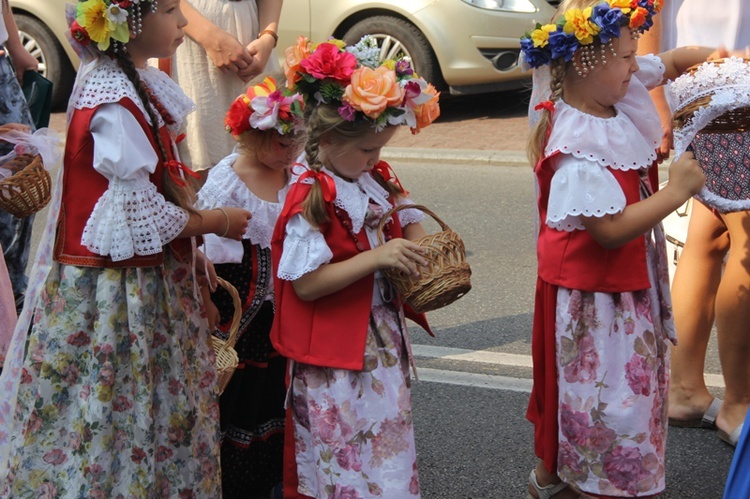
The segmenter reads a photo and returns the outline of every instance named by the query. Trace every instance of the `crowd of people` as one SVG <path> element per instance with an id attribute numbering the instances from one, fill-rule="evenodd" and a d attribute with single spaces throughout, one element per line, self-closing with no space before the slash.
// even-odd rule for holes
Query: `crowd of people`
<path id="1" fill-rule="evenodd" d="M 376 41 L 368 36 L 353 45 L 334 39 L 314 43 L 303 36 L 286 49 L 282 71 L 275 52 L 282 0 L 84 0 L 69 8 L 70 40 L 82 61 L 70 100 L 64 158 L 54 183 L 47 224 L 28 278 L 26 272 L 33 217 L 19 219 L 0 210 L 0 461 L 0 497 L 229 497 L 400 498 L 421 496 L 411 401 L 411 352 L 406 317 L 430 331 L 425 317 L 404 304 L 382 271 L 392 268 L 417 277 L 428 256 L 415 241 L 426 234 L 409 193 L 380 154 L 401 125 L 417 134 L 439 116 L 439 92 L 404 60 L 382 60 Z M 705 199 L 706 167 L 715 160 L 710 133 L 672 135 L 672 114 L 700 84 L 682 85 L 672 105 L 656 89 L 703 62 L 743 55 L 750 9 L 733 0 L 720 10 L 689 0 L 563 0 L 554 19 L 521 38 L 522 61 L 535 71 L 530 110 L 533 127 L 527 148 L 538 190 L 538 273 L 531 338 L 534 382 L 526 416 L 534 426 L 534 452 L 539 460 L 528 478 L 528 497 L 657 497 L 665 491 L 667 426 L 712 426 L 737 452 L 725 497 L 750 496 L 741 461 L 749 437 L 743 423 L 750 399 L 745 322 L 750 274 L 744 249 L 749 244 L 745 210 L 719 210 Z M 36 60 L 22 47 L 7 0 L 2 0 L 0 75 L 0 156 L 14 152 L 4 134 L 35 134 L 19 83 L 24 71 L 36 69 Z M 692 198 L 690 227 L 671 294 L 663 219 Z M 715 319 L 726 388 L 723 402 L 713 397 L 703 381 L 703 361 Z M 239 362 L 228 385 L 220 392 L 212 340 L 226 341 L 233 334 Z M 726 18 L 737 25 L 725 39 L 695 38 L 689 26 L 705 22 L 727 27 Z M 656 166 L 676 148 L 666 187 L 659 189 Z M 734 133 L 735 149 L 750 153 Z"/>

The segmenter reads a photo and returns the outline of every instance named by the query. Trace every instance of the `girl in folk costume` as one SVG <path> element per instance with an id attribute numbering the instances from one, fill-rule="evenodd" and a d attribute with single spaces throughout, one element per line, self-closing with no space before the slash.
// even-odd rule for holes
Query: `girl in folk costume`
<path id="1" fill-rule="evenodd" d="M 177 0 L 128 1 L 88 0 L 69 11 L 72 37 L 84 61 L 71 99 L 63 170 L 39 259 L 45 263 L 52 252 L 54 259 L 42 273 L 36 273 L 2 375 L 0 434 L 4 454 L 0 463 L 0 476 L 7 477 L 0 493 L 9 497 L 220 497 L 218 407 L 213 351 L 194 268 L 204 267 L 189 237 L 212 232 L 239 240 L 251 215 L 239 207 L 195 212 L 188 175 L 173 154 L 175 130 L 194 105 L 166 75 L 146 65 L 148 57 L 169 57 L 182 41 L 185 20 Z M 31 322 L 25 354 L 26 332 Z"/>
<path id="2" fill-rule="evenodd" d="M 302 36 L 296 46 L 287 50 L 287 81 L 304 97 L 308 139 L 305 148 L 305 170 L 290 190 L 272 238 L 277 312 L 270 336 L 275 347 L 290 363 L 284 481 L 284 497 L 419 497 L 409 378 L 409 345 L 401 303 L 378 270 L 392 267 L 411 274 L 425 263 L 418 246 L 410 241 L 424 234 L 421 211 L 406 209 L 393 216 L 385 227 L 386 243 L 379 245 L 375 229 L 386 210 L 410 200 L 388 165 L 378 160 L 382 149 L 396 132 L 396 125 L 408 124 L 414 132 L 431 123 L 439 113 L 435 88 L 415 76 L 406 60 L 378 62 L 379 50 L 373 40 L 366 37 L 355 46 L 347 47 L 335 39 L 313 46 Z"/>
<path id="3" fill-rule="evenodd" d="M 530 497 L 579 497 L 570 486 L 593 495 L 625 497 L 658 495 L 664 488 L 664 457 L 667 426 L 668 346 L 674 339 L 664 235 L 659 222 L 701 188 L 706 179 L 690 152 L 672 162 L 669 185 L 657 193 L 656 150 L 661 142 L 661 123 L 647 91 L 711 55 L 711 48 L 681 48 L 657 56 L 635 57 L 638 35 L 650 27 L 660 7 L 658 0 L 609 0 L 601 2 L 584 0 L 563 2 L 557 23 L 540 26 L 521 40 L 526 63 L 548 73 L 549 99 L 535 107 L 542 113 L 531 135 L 529 150 L 539 188 L 538 274 L 533 333 L 534 385 L 526 417 L 535 425 L 535 452 L 540 460 L 527 485 Z"/>
<path id="4" fill-rule="evenodd" d="M 273 284 L 271 265 L 271 237 L 290 183 L 290 167 L 302 147 L 302 97 L 280 86 L 286 81 L 268 76 L 235 99 L 226 116 L 226 127 L 238 142 L 238 148 L 209 171 L 207 182 L 198 193 L 198 207 L 233 206 L 247 210 L 253 215 L 241 242 L 212 235 L 205 236 L 206 255 L 215 265 L 217 275 L 231 283 L 240 293 L 243 308 L 236 346 L 239 358 L 239 366 L 221 397 L 222 463 L 223 497 L 267 496 L 271 488 L 282 481 L 282 465 L 286 360 L 273 349 L 269 336 L 274 313 Z M 234 309 L 231 297 L 225 290 L 220 289 L 211 295 L 221 314 L 220 326 L 216 333 L 226 340 Z"/>

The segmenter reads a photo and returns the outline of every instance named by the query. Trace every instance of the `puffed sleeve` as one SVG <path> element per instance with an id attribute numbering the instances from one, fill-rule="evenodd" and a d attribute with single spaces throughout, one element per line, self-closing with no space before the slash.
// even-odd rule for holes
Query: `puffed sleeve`
<path id="1" fill-rule="evenodd" d="M 413 223 L 420 223 L 425 219 L 425 213 L 418 209 L 406 208 L 397 213 L 401 227 L 404 227 Z M 398 206 L 415 204 L 410 198 L 401 198 L 396 203 Z"/>
<path id="2" fill-rule="evenodd" d="M 297 214 L 292 217 L 287 224 L 285 237 L 278 270 L 278 278 L 293 281 L 331 261 L 333 255 L 322 233 L 301 216 Z"/>
<path id="3" fill-rule="evenodd" d="M 649 91 L 661 84 L 664 78 L 665 67 L 660 57 L 653 54 L 648 54 L 643 56 L 637 56 L 636 59 L 640 69 L 634 74 L 643 84 Z"/>
<path id="4" fill-rule="evenodd" d="M 586 159 L 579 159 L 566 154 L 559 159 L 551 183 L 546 222 L 549 227 L 559 230 L 570 231 L 577 229 L 585 229 L 579 216 L 598 217 L 618 213 L 624 210 L 626 203 L 624 192 L 611 172 L 597 163 Z"/>
<path id="5" fill-rule="evenodd" d="M 96 204 L 86 224 L 82 237 L 82 244 L 94 253 L 109 257 L 114 261 L 124 260 L 137 255 L 150 255 L 160 253 L 163 246 L 177 237 L 188 223 L 188 212 L 167 201 L 148 178 L 155 170 L 158 158 L 148 138 L 134 116 L 125 108 L 117 104 L 107 104 L 100 107 L 92 118 L 90 128 L 94 141 L 93 168 L 109 180 L 108 189 L 104 192 Z"/>

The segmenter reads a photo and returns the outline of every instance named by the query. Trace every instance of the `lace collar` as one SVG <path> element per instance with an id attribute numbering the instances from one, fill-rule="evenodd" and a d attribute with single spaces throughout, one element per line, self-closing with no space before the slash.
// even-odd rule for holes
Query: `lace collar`
<path id="1" fill-rule="evenodd" d="M 549 155 L 557 151 L 582 159 L 593 161 L 605 167 L 621 170 L 629 170 L 650 167 L 656 159 L 656 149 L 661 144 L 662 130 L 658 114 L 645 85 L 633 74 L 628 91 L 623 99 L 614 106 L 617 113 L 613 118 L 601 118 L 583 112 L 569 105 L 562 100 L 556 102 L 551 134 L 545 149 L 545 155 Z"/>
<path id="2" fill-rule="evenodd" d="M 103 104 L 115 103 L 126 97 L 132 100 L 144 114 L 147 114 L 134 87 L 117 63 L 108 57 L 102 57 L 95 62 L 93 67 L 86 70 L 86 77 L 73 92 L 70 105 L 76 109 L 94 108 Z M 186 116 L 195 109 L 195 105 L 175 82 L 165 73 L 147 64 L 147 67 L 137 70 L 141 79 L 147 84 L 164 108 L 175 119 L 175 124 L 168 127 L 174 134 L 179 129 Z M 159 124 L 163 125 L 161 118 L 157 113 Z"/>
<path id="3" fill-rule="evenodd" d="M 239 154 L 233 153 L 221 160 L 210 172 L 206 183 L 198 193 L 198 204 L 201 208 L 208 209 L 221 206 L 242 208 L 252 212 L 252 217 L 248 223 L 248 227 L 243 237 L 264 248 L 269 248 L 275 224 L 283 206 L 291 181 L 278 191 L 278 202 L 266 201 L 256 196 L 245 184 L 232 167 Z"/>
<path id="4" fill-rule="evenodd" d="M 357 180 L 350 182 L 340 177 L 325 167 L 321 171 L 333 178 L 336 190 L 334 205 L 345 211 L 351 219 L 353 232 L 357 233 L 362 229 L 370 202 L 382 207 L 384 212 L 391 209 L 393 205 L 388 201 L 389 193 L 381 186 L 377 182 L 370 173 L 364 173 Z M 310 169 L 303 157 L 299 161 L 299 165 L 305 169 Z M 306 179 L 304 183 L 312 183 L 313 179 Z"/>

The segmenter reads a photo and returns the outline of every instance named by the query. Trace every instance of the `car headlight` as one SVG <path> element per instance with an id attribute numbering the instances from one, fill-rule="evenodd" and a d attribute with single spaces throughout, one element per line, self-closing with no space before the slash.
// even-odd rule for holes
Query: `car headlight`
<path id="1" fill-rule="evenodd" d="M 521 13 L 533 13 L 537 11 L 536 6 L 529 0 L 462 0 L 463 2 L 476 7 L 489 10 L 514 12 Z"/>

